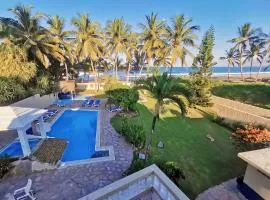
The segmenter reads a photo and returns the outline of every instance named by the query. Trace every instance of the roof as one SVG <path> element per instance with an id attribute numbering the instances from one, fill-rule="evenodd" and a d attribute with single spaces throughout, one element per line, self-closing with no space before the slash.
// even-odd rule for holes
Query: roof
<path id="1" fill-rule="evenodd" d="M 263 149 L 239 153 L 238 156 L 239 157 L 255 168 L 266 174 L 269 178 L 270 176 L 270 146 L 269 148 L 265 148 Z"/>
<path id="2" fill-rule="evenodd" d="M 8 130 L 22 128 L 30 124 L 35 120 L 46 112 L 47 111 L 43 109 L 33 108 L 22 107 L 10 106 L 5 106 L 0 108 L 1 109 L 0 116 L 0 130 Z"/>

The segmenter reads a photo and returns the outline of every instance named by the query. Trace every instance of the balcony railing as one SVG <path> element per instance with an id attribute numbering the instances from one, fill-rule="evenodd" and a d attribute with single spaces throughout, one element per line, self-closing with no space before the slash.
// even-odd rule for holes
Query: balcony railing
<path id="1" fill-rule="evenodd" d="M 189 200 L 189 198 L 169 179 L 156 165 L 152 165 L 148 167 L 135 173 L 117 181 L 88 195 L 81 198 L 80 200 L 125 200 L 135 198 L 141 194 L 151 190 L 155 190 L 155 191 L 162 199 L 167 200 Z"/>

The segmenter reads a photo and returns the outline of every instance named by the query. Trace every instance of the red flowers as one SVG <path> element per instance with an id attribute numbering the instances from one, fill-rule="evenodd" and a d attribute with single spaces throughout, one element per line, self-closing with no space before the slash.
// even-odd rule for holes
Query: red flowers
<path id="1" fill-rule="evenodd" d="M 232 136 L 236 137 L 243 140 L 244 141 L 252 143 L 262 143 L 269 142 L 270 140 L 270 131 L 269 131 L 265 128 L 263 129 L 257 128 L 251 125 L 247 125 L 245 129 L 243 129 L 237 128 L 233 134 L 232 132 Z"/>

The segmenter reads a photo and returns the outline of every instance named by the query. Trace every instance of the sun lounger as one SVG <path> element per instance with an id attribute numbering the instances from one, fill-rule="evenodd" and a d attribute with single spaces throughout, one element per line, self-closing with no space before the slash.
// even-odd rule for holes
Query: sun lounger
<path id="1" fill-rule="evenodd" d="M 121 106 L 115 106 L 113 107 L 105 109 L 109 112 L 114 112 L 121 111 L 122 110 Z"/>
<path id="2" fill-rule="evenodd" d="M 88 107 L 92 107 L 93 106 L 95 101 L 93 100 L 91 100 L 86 103 L 86 104 Z"/>
<path id="3" fill-rule="evenodd" d="M 99 107 L 101 103 L 101 100 L 96 100 L 94 103 L 94 107 Z"/>
<path id="4" fill-rule="evenodd" d="M 28 199 L 34 200 L 36 199 L 33 194 L 33 191 L 31 189 L 32 184 L 32 180 L 30 179 L 28 179 L 27 185 L 25 187 L 15 190 L 13 194 L 15 200 Z"/>

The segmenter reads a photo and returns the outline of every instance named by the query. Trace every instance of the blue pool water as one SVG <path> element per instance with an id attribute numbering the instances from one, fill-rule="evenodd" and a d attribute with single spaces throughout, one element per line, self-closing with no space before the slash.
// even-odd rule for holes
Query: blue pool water
<path id="1" fill-rule="evenodd" d="M 12 157 L 19 157 L 23 156 L 23 154 L 20 142 L 16 140 L 17 141 L 14 141 L 7 146 L 7 147 L 0 151 L 0 156 L 3 156 L 7 154 L 8 155 Z M 29 145 L 31 150 L 38 144 L 40 140 L 38 139 L 32 139 L 30 140 L 29 141 Z"/>
<path id="2" fill-rule="evenodd" d="M 77 95 L 72 99 L 61 99 L 57 100 L 54 102 L 55 104 L 64 105 L 69 105 L 76 102 L 81 102 L 86 99 L 90 97 L 89 96 L 81 95 Z"/>
<path id="3" fill-rule="evenodd" d="M 92 157 L 95 153 L 96 132 L 98 111 L 66 110 L 58 119 L 51 128 L 51 130 L 48 134 L 48 136 L 67 140 L 68 142 L 66 149 L 61 160 L 63 162 L 79 160 L 88 159 Z"/>

